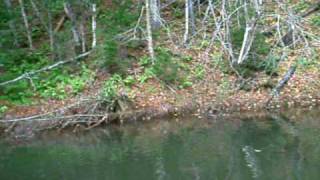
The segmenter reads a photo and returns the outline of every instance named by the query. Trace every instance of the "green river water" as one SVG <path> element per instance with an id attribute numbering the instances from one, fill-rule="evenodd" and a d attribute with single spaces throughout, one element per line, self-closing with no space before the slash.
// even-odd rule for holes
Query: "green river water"
<path id="1" fill-rule="evenodd" d="M 217 120 L 211 119 L 186 118 L 166 120 L 97 129 L 82 134 L 72 133 L 58 134 L 54 132 L 47 133 L 29 140 L 12 139 L 4 138 L 0 141 L 0 180 L 13 180 L 18 179 L 35 180 L 39 179 L 54 180 L 68 179 L 73 180 L 93 180 L 97 179 L 108 180 L 149 180 L 158 179 L 164 180 L 168 179 L 175 180 L 222 180 L 226 179 L 235 180 L 263 179 L 268 180 L 282 180 L 291 179 L 316 180 L 320 179 L 320 111 L 307 111 L 296 115 L 291 113 L 287 115 L 274 115 L 250 117 L 241 117 L 226 119 L 222 118 Z"/>

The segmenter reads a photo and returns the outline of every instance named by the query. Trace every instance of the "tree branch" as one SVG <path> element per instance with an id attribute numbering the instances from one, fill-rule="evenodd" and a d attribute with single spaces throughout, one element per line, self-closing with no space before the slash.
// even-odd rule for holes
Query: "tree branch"
<path id="1" fill-rule="evenodd" d="M 14 79 L 4 82 L 0 83 L 0 86 L 3 86 L 14 83 L 21 80 L 29 78 L 34 75 L 38 73 L 39 73 L 50 70 L 56 68 L 61 65 L 72 62 L 78 60 L 87 56 L 92 52 L 90 51 L 87 52 L 68 60 L 62 61 L 60 61 L 56 63 L 42 68 L 37 70 L 28 72 L 23 74 L 19 76 Z"/>

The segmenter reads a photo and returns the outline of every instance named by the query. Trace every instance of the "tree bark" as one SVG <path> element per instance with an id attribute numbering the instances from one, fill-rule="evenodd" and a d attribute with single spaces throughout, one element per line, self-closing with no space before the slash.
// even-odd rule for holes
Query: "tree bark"
<path id="1" fill-rule="evenodd" d="M 155 57 L 153 46 L 152 29 L 151 24 L 150 9 L 150 5 L 149 0 L 145 0 L 146 10 L 146 21 L 147 31 L 147 35 L 148 49 L 150 57 L 152 61 L 152 63 L 154 63 Z"/>
<path id="2" fill-rule="evenodd" d="M 151 21 L 151 25 L 152 29 L 159 29 L 161 26 L 161 20 L 160 9 L 160 5 L 158 1 L 159 0 L 150 0 L 150 9 Z"/>
<path id="3" fill-rule="evenodd" d="M 83 23 L 84 20 L 81 21 L 83 22 L 81 22 L 79 27 L 81 36 L 81 41 L 82 53 L 86 52 L 86 43 L 85 30 L 84 21 Z"/>
<path id="4" fill-rule="evenodd" d="M 189 18 L 189 2 L 190 2 L 189 0 L 185 0 L 185 29 L 183 41 L 183 44 L 186 46 L 188 42 L 189 38 L 189 25 L 190 27 L 189 23 L 190 25 Z"/>
<path id="5" fill-rule="evenodd" d="M 71 30 L 73 34 L 74 41 L 76 45 L 76 46 L 80 46 L 80 34 L 77 28 L 76 23 L 75 17 L 70 7 L 70 4 L 68 3 L 64 3 L 64 10 L 68 18 L 70 19 L 71 23 Z"/>
<path id="6" fill-rule="evenodd" d="M 195 17 L 194 9 L 193 0 L 188 0 L 189 2 L 188 1 L 189 7 L 188 5 L 189 9 L 188 7 L 189 13 L 190 23 L 191 29 L 191 33 L 193 36 L 196 32 Z"/>
<path id="7" fill-rule="evenodd" d="M 92 19 L 92 49 L 96 47 L 97 42 L 96 35 L 96 4 L 92 4 L 92 14 L 93 12 Z"/>

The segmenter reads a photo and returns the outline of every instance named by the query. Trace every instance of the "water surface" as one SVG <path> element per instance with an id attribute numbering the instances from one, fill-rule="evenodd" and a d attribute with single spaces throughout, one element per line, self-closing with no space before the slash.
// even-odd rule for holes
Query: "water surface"
<path id="1" fill-rule="evenodd" d="M 17 179 L 77 179 L 135 180 L 168 179 L 176 180 L 225 179 L 245 180 L 252 179 L 280 180 L 287 179 L 296 179 L 317 180 L 320 176 L 320 112 L 304 112 L 303 115 L 275 115 L 246 118 L 238 117 L 230 119 L 207 120 L 192 118 L 165 120 L 143 124 L 133 124 L 117 128 L 96 129 L 87 133 L 78 134 L 68 133 L 60 135 L 54 133 L 35 138 L 27 142 L 20 140 L 10 140 L 6 139 L 0 140 L 0 179 L 6 180 Z"/>

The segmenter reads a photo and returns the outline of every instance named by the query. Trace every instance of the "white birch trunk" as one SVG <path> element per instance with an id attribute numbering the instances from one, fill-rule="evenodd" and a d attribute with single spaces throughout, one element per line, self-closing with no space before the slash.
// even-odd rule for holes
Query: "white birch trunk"
<path id="1" fill-rule="evenodd" d="M 185 30 L 184 34 L 183 43 L 185 45 L 187 45 L 189 37 L 189 0 L 185 0 Z"/>
<path id="2" fill-rule="evenodd" d="M 92 14 L 93 12 L 92 19 L 92 49 L 96 47 L 97 43 L 96 32 L 96 4 L 92 4 Z"/>
<path id="3" fill-rule="evenodd" d="M 151 25 L 150 8 L 149 0 L 145 0 L 146 8 L 146 21 L 147 31 L 147 35 L 148 49 L 150 57 L 152 61 L 152 63 L 154 63 L 155 57 L 153 46 L 152 30 Z"/>

